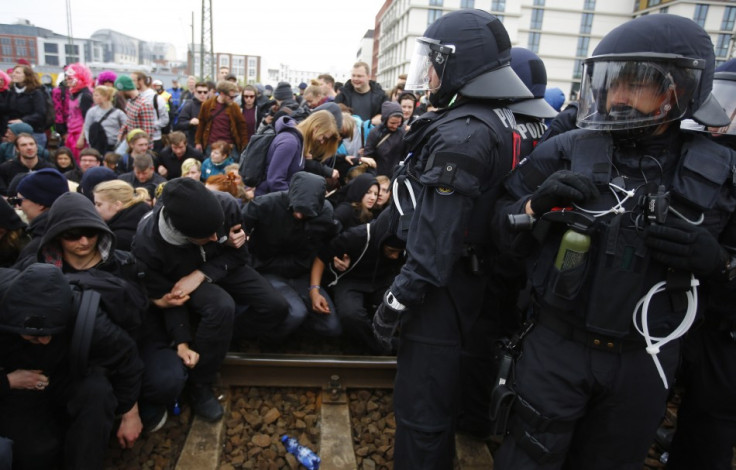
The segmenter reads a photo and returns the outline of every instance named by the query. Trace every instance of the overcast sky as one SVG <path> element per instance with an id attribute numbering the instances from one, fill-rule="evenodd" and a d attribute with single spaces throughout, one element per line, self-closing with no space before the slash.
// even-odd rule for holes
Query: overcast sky
<path id="1" fill-rule="evenodd" d="M 214 40 L 214 51 L 258 55 L 263 58 L 266 67 L 275 68 L 282 62 L 297 70 L 344 72 L 348 74 L 366 30 L 373 29 L 376 15 L 385 0 L 321 0 L 317 2 L 290 0 L 212 0 Z M 122 2 L 107 2 L 99 0 L 69 0 L 72 19 L 72 32 L 74 37 L 87 38 L 98 29 L 111 29 L 147 41 L 172 43 L 176 48 L 178 58 L 184 58 L 192 36 L 192 12 L 194 12 L 195 42 L 200 42 L 201 0 L 126 0 Z M 63 35 L 67 33 L 66 0 L 14 0 L 4 2 L 0 12 L 0 23 L 16 23 L 20 18 L 29 20 L 33 24 Z"/>

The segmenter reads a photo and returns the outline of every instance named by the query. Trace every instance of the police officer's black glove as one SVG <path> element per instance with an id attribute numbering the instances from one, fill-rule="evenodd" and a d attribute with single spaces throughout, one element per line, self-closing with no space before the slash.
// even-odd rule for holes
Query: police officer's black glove
<path id="1" fill-rule="evenodd" d="M 531 208 L 535 215 L 540 216 L 555 207 L 562 207 L 570 205 L 572 203 L 581 203 L 585 201 L 597 198 L 600 195 L 598 189 L 590 178 L 586 176 L 574 173 L 568 170 L 560 170 L 549 176 L 537 189 L 531 197 Z"/>
<path id="2" fill-rule="evenodd" d="M 382 347 L 386 352 L 390 352 L 394 349 L 395 341 L 395 336 L 400 320 L 401 314 L 405 311 L 406 307 L 397 300 L 389 290 L 384 295 L 383 302 L 378 307 L 373 318 L 372 327 L 374 335 Z"/>
<path id="3" fill-rule="evenodd" d="M 709 276 L 725 269 L 728 258 L 728 254 L 715 237 L 705 228 L 677 219 L 669 217 L 665 225 L 656 224 L 650 225 L 644 230 L 645 243 L 652 251 L 652 258 L 670 267 L 687 271 L 696 275 Z"/>

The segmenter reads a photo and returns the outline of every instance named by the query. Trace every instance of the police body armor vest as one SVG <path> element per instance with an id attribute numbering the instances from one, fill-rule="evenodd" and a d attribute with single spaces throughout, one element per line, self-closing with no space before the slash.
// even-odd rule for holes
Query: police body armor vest
<path id="1" fill-rule="evenodd" d="M 500 181 L 505 174 L 493 175 L 484 180 L 482 175 L 489 175 L 494 168 L 488 160 L 482 162 L 483 155 L 478 155 L 479 159 L 465 158 L 460 162 L 456 162 L 453 156 L 440 151 L 428 154 L 424 148 L 439 126 L 458 120 L 473 119 L 482 122 L 497 139 L 497 158 L 508 159 L 508 165 L 504 164 L 507 172 L 511 170 L 513 164 L 518 161 L 518 146 L 514 145 L 514 137 L 515 120 L 512 112 L 505 108 L 494 107 L 491 103 L 468 102 L 449 109 L 442 113 L 426 118 L 421 118 L 412 125 L 412 132 L 404 138 L 407 145 L 407 156 L 395 172 L 392 184 L 392 204 L 389 209 L 396 212 L 392 218 L 392 227 L 399 238 L 406 240 L 410 221 L 416 204 L 416 199 L 427 184 L 428 179 L 422 177 L 433 171 L 440 171 L 439 178 L 432 177 L 432 185 L 439 191 L 457 191 L 476 200 L 469 220 L 471 224 L 466 231 L 465 243 L 477 246 L 490 244 L 490 232 L 489 217 L 494 203 L 501 188 Z M 477 193 L 464 192 L 461 180 L 469 174 L 480 179 L 480 187 Z M 505 117 L 504 121 L 498 117 L 499 112 Z"/>
<path id="2" fill-rule="evenodd" d="M 667 278 L 668 267 L 650 261 L 650 253 L 644 244 L 643 229 L 647 223 L 643 205 L 644 197 L 663 183 L 671 196 L 671 206 L 690 220 L 697 220 L 704 215 L 704 227 L 716 221 L 706 215 L 714 209 L 725 184 L 734 187 L 734 160 L 731 151 L 700 136 L 694 135 L 682 145 L 674 170 L 663 175 L 663 181 L 646 184 L 643 176 L 624 179 L 612 174 L 614 145 L 610 134 L 597 133 L 580 133 L 568 141 L 572 146 L 564 153 L 570 170 L 590 177 L 600 190 L 601 196 L 583 207 L 587 210 L 606 210 L 616 205 L 617 201 L 609 187 L 610 182 L 625 186 L 626 190 L 637 189 L 637 194 L 625 204 L 626 213 L 610 214 L 596 219 L 591 236 L 591 247 L 584 263 L 568 270 L 560 270 L 553 265 L 557 244 L 547 240 L 531 278 L 540 306 L 566 316 L 574 325 L 583 322 L 586 330 L 615 337 L 627 336 L 631 331 L 632 315 L 638 301 L 654 284 Z M 672 315 L 682 315 L 685 309 L 684 290 L 673 291 L 667 296 L 655 296 L 650 306 L 650 326 L 656 334 L 657 328 L 672 328 Z"/>

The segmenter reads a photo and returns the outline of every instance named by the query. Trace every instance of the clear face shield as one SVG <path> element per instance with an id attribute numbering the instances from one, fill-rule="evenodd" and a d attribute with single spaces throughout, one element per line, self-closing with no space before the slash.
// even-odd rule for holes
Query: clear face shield
<path id="1" fill-rule="evenodd" d="M 684 120 L 681 125 L 682 129 L 704 132 L 708 132 L 715 135 L 736 135 L 736 73 L 726 72 L 716 73 L 713 83 L 712 94 L 724 110 L 731 120 L 729 125 L 721 127 L 707 127 L 692 120 Z"/>
<path id="2" fill-rule="evenodd" d="M 628 56 L 630 57 L 602 57 L 589 59 L 585 62 L 580 94 L 578 121 L 578 127 L 597 130 L 614 131 L 647 127 L 681 119 L 687 111 L 689 104 L 698 85 L 702 71 L 702 61 L 696 59 L 676 58 L 660 61 L 645 57 Z"/>
<path id="3" fill-rule="evenodd" d="M 440 88 L 446 65 L 448 59 L 455 51 L 455 46 L 451 45 L 442 45 L 437 40 L 421 37 L 416 39 L 415 49 L 407 73 L 407 78 L 405 86 L 405 90 L 435 92 Z"/>

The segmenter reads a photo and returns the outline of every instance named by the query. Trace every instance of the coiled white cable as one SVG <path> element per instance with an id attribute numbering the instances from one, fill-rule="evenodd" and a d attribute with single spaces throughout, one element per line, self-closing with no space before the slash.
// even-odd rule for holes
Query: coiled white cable
<path id="1" fill-rule="evenodd" d="M 611 213 L 620 214 L 625 212 L 624 203 L 635 196 L 635 190 L 627 190 L 613 183 L 609 182 L 609 188 L 613 194 L 617 201 L 617 204 L 606 210 L 596 211 L 585 209 L 576 204 L 572 204 L 575 208 L 585 213 L 593 215 L 595 217 L 601 217 Z M 622 200 L 617 192 L 622 192 L 625 196 Z"/>
<path id="2" fill-rule="evenodd" d="M 633 314 L 633 322 L 639 334 L 643 336 L 647 345 L 646 351 L 651 355 L 666 390 L 669 388 L 665 374 L 657 355 L 662 347 L 668 343 L 684 335 L 691 327 L 696 317 L 698 300 L 697 289 L 699 282 L 691 273 L 690 290 L 686 292 L 687 300 L 688 304 L 684 318 L 681 322 L 671 333 L 664 337 L 654 337 L 649 334 L 648 317 L 648 311 L 649 305 L 653 296 L 666 290 L 666 281 L 661 281 L 656 284 L 638 301 Z M 638 322 L 638 313 L 641 309 L 641 328 Z"/>

